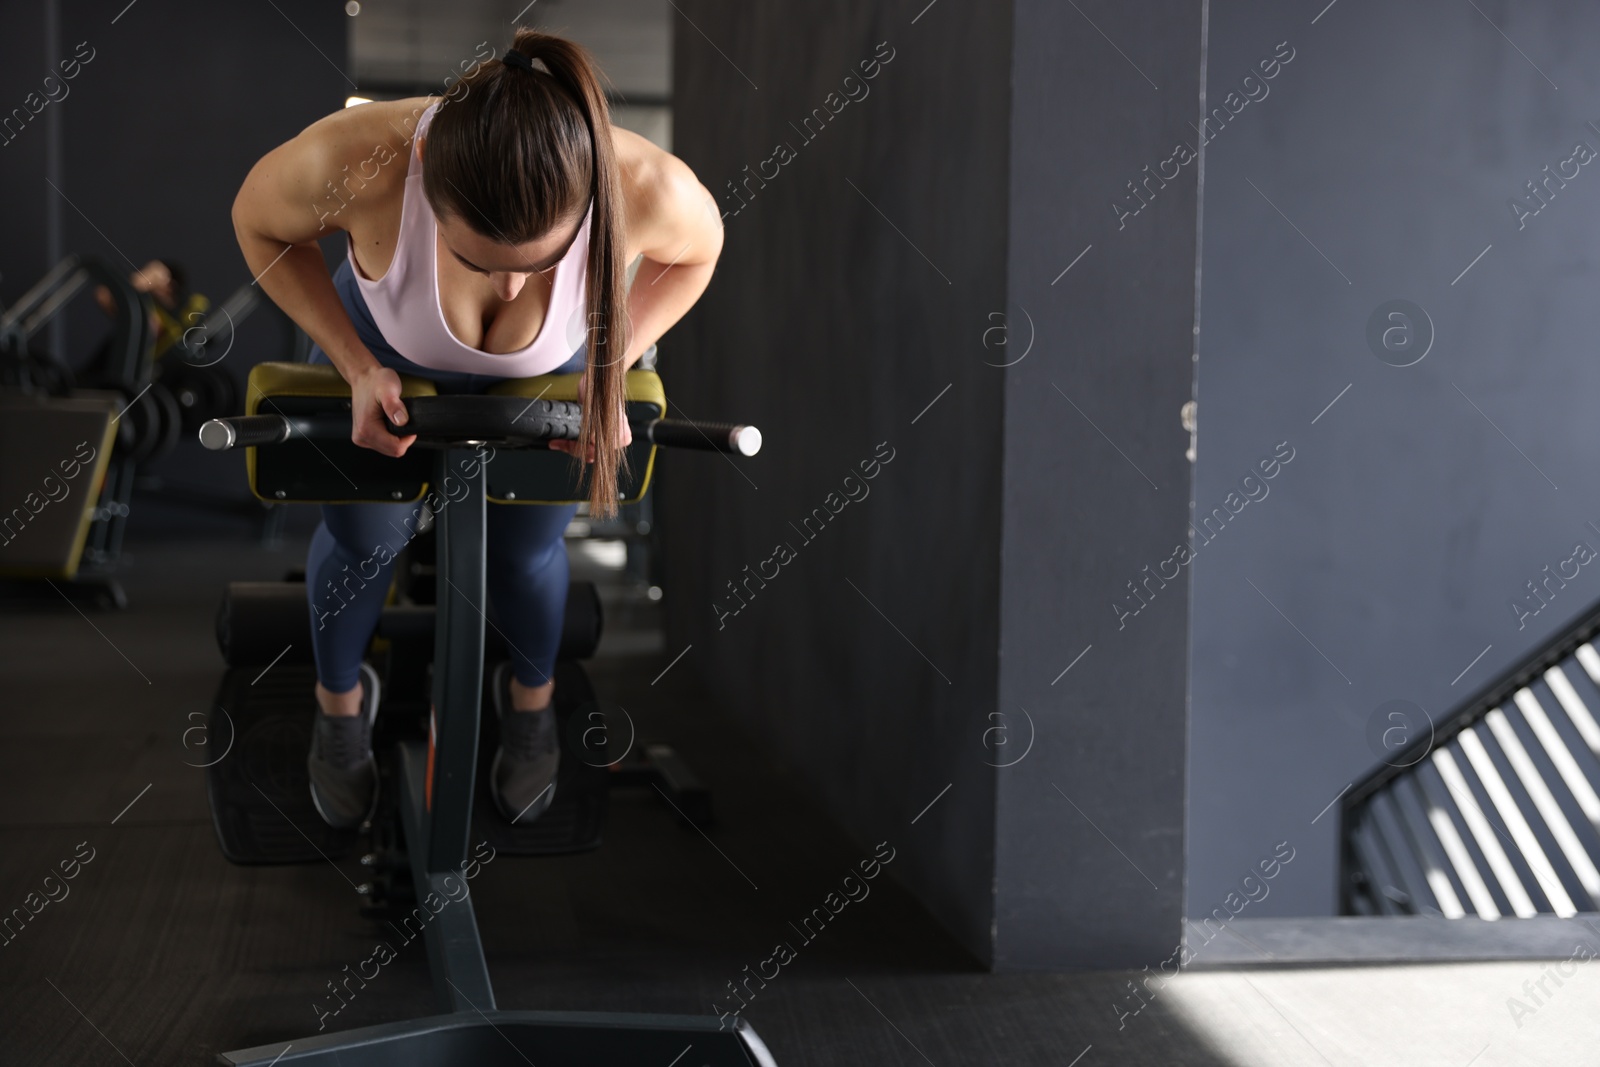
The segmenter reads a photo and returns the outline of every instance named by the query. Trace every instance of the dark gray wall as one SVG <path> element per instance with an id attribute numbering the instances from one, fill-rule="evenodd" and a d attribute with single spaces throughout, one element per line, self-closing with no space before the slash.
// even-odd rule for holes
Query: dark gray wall
<path id="1" fill-rule="evenodd" d="M 99 0 L 60 5 L 57 55 L 46 55 L 47 4 L 33 3 L 8 7 L 0 39 L 0 108 L 16 106 L 85 41 L 94 56 L 12 144 L 0 147 L 0 191 L 7 204 L 7 239 L 0 251 L 0 299 L 16 299 L 51 265 L 45 221 L 59 215 L 61 250 L 97 255 L 115 268 L 129 271 L 155 257 L 172 256 L 187 265 L 193 286 L 218 301 L 251 279 L 235 241 L 229 214 L 233 198 L 248 169 L 262 154 L 341 105 L 352 87 L 343 74 L 349 20 L 338 3 L 287 0 L 271 5 L 216 5 L 197 0 L 163 0 L 159 3 Z M 242 381 L 250 363 L 280 356 L 286 335 L 283 319 L 264 310 L 245 323 L 224 362 Z M 198 482 L 226 468 L 224 483 L 247 495 L 232 463 L 188 446 L 170 457 L 162 469 Z M 69 355 L 82 356 L 103 334 L 103 321 L 85 297 L 73 314 L 66 338 Z M 60 193 L 45 181 L 47 122 L 58 121 L 61 133 Z"/>
<path id="2" fill-rule="evenodd" d="M 1138 44 L 1141 65 L 1168 83 L 1156 92 L 1070 7 L 945 4 L 688 5 L 675 37 L 675 147 L 726 206 L 726 252 L 706 298 L 662 346 L 665 379 L 680 411 L 758 421 L 769 444 L 743 472 L 699 457 L 668 457 L 661 486 L 671 644 L 748 729 L 761 735 L 862 843 L 889 840 L 900 853 L 892 869 L 978 958 L 1002 968 L 1152 963 L 1174 949 L 1180 920 L 1185 591 L 1175 585 L 1136 638 L 1118 643 L 1111 602 L 1120 585 L 1184 534 L 1189 474 L 1177 413 L 1191 392 L 1195 211 L 1193 166 L 1132 233 L 1118 233 L 1110 201 L 1193 117 L 1199 70 L 1199 8 L 1174 1 L 1158 34 L 1108 5 L 1091 5 L 1110 35 Z M 793 127 L 883 40 L 896 50 L 892 63 L 808 145 Z M 826 500 L 852 466 L 886 440 L 896 459 L 809 544 L 790 526 Z M 711 602 L 785 540 L 798 554 L 736 614 L 721 619 Z M 797 155 L 742 208 L 724 184 L 771 154 L 777 141 L 794 144 Z M 1102 246 L 1059 286 L 1049 284 L 1089 242 Z M 1089 641 L 1103 643 L 1059 685 L 1050 684 Z M 1070 406 L 1075 402 L 1129 451 L 1124 456 Z"/>
<path id="3" fill-rule="evenodd" d="M 1127 183 L 1168 158 L 1195 116 L 1201 61 L 1201 10 L 1191 0 L 1070 6 L 1047 0 L 1018 0 L 1016 14 L 1010 190 L 1008 360 L 1033 336 L 1033 349 L 1006 373 L 1000 709 L 1023 728 L 1025 708 L 1038 728 L 1032 753 L 1000 774 L 997 813 L 997 963 L 1001 966 L 1122 966 L 1166 959 L 1177 947 L 1182 913 L 1187 581 L 1150 580 L 1148 605 L 1131 618 L 1112 608 L 1185 538 L 1191 473 L 1180 409 L 1192 396 L 1198 158 L 1180 167 L 1171 182 L 1151 181 L 1148 206 L 1122 218 L 1111 206 L 1128 196 Z"/>
<path id="4" fill-rule="evenodd" d="M 0 300 L 9 303 L 26 290 L 49 266 L 47 255 L 46 185 L 47 149 L 50 139 L 48 124 L 57 105 L 50 104 L 16 134 L 0 132 L 0 202 L 10 205 L 5 213 L 5 240 L 0 242 Z M 48 57 L 46 3 L 9 6 L 4 16 L 4 31 L 0 38 L 0 116 L 22 106 L 29 92 L 41 92 L 43 76 L 53 72 L 56 60 L 65 56 Z"/>
<path id="5" fill-rule="evenodd" d="M 1600 231 L 1600 169 L 1589 163 L 1521 231 L 1506 202 L 1581 141 L 1599 150 L 1600 76 L 1589 50 L 1600 31 L 1600 9 L 1574 1 L 1385 4 L 1343 0 L 1320 16 L 1326 1 L 1212 0 L 1208 88 L 1212 104 L 1285 39 L 1297 56 L 1206 148 L 1197 510 L 1208 511 L 1279 441 L 1296 449 L 1262 501 L 1246 505 L 1194 562 L 1189 912 L 1209 912 L 1248 869 L 1286 839 L 1298 854 L 1252 915 L 1328 914 L 1335 906 L 1336 810 L 1311 823 L 1344 787 L 1379 761 L 1364 739 L 1369 715 L 1396 697 L 1443 714 L 1600 595 L 1600 576 L 1588 567 L 1522 630 L 1509 604 L 1544 567 L 1566 559 L 1579 539 L 1598 549 L 1600 474 L 1591 460 L 1600 443 L 1593 411 L 1600 366 L 1591 356 L 1600 319 L 1594 295 Z M 1413 367 L 1386 366 L 1363 337 L 1371 311 L 1394 297 L 1425 307 L 1437 333 L 1431 352 Z"/>
<path id="6" fill-rule="evenodd" d="M 988 312 L 1004 308 L 1009 24 L 1004 7 L 942 3 L 911 26 L 916 9 L 888 3 L 726 5 L 702 2 L 682 6 L 704 36 L 680 21 L 675 31 L 675 150 L 727 206 L 740 207 L 725 185 L 788 142 L 797 154 L 738 214 L 725 217 L 725 250 L 716 278 L 696 310 L 662 344 L 668 399 L 689 415 L 745 418 L 762 426 L 768 443 L 757 460 L 740 468 L 694 456 L 665 458 L 660 498 L 667 553 L 671 643 L 695 645 L 680 665 L 699 671 L 722 702 L 781 753 L 865 846 L 888 840 L 898 851 L 893 868 L 974 953 L 987 959 L 991 913 L 993 778 L 979 741 L 996 687 L 1002 378 L 983 364 L 979 338 Z M 794 128 L 883 43 L 894 51 L 863 99 L 849 104 L 809 144 Z M 794 528 L 885 441 L 895 458 L 808 544 Z M 777 542 L 791 543 L 798 556 L 720 629 L 712 598 L 733 602 L 724 584 L 770 555 Z M 913 826 L 910 821 L 949 784 L 953 787 Z M 951 391 L 912 425 L 948 384 Z"/>

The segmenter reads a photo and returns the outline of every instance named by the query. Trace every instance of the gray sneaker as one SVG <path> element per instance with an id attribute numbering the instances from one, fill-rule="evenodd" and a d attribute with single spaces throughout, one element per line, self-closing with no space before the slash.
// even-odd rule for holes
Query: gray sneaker
<path id="1" fill-rule="evenodd" d="M 371 748 L 371 733 L 379 702 L 379 678 L 370 664 L 363 663 L 360 670 L 363 699 L 360 715 L 350 717 L 326 716 L 319 709 L 316 713 L 311 749 L 307 763 L 313 802 L 319 814 L 332 827 L 342 829 L 354 828 L 369 820 L 376 811 L 379 778 L 377 764 Z"/>
<path id="2" fill-rule="evenodd" d="M 556 716 L 553 704 L 538 712 L 513 711 L 510 690 L 512 673 L 510 661 L 497 664 L 492 681 L 494 707 L 500 722 L 501 742 L 491 766 L 492 791 L 500 813 L 511 823 L 526 824 L 539 817 L 553 803 L 559 760 L 559 745 Z"/>

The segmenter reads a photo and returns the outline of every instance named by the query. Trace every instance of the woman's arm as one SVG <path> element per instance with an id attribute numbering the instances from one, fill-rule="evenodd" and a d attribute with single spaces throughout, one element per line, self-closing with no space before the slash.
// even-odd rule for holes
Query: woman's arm
<path id="1" fill-rule="evenodd" d="M 644 258 L 636 274 L 629 295 L 631 338 L 624 358 L 629 367 L 695 304 L 710 282 L 723 242 L 721 219 L 713 198 L 683 161 L 644 142 L 647 154 L 630 176 L 628 225 L 630 247 Z"/>
<path id="2" fill-rule="evenodd" d="M 336 231 L 327 218 L 319 218 L 314 206 L 325 196 L 322 185 L 341 170 L 323 120 L 263 156 L 249 172 L 233 204 L 232 217 L 236 234 L 253 279 L 293 321 L 303 329 L 349 381 L 378 363 L 360 340 L 338 296 L 316 242 Z"/>
<path id="3" fill-rule="evenodd" d="M 722 247 L 722 221 L 713 199 L 686 164 L 634 133 L 615 129 L 619 154 L 623 158 L 629 256 L 643 255 L 628 296 L 630 340 L 624 355 L 624 369 L 631 368 L 652 345 L 693 306 L 708 285 Z M 551 441 L 550 448 L 577 456 L 577 442 Z M 625 419 L 620 426 L 619 446 L 626 447 L 632 440 L 632 431 Z M 591 450 L 586 462 L 594 462 Z"/>
<path id="4" fill-rule="evenodd" d="M 381 365 L 361 341 L 336 291 L 316 240 L 350 224 L 344 218 L 336 228 L 316 206 L 326 197 L 325 184 L 339 174 L 352 129 L 336 115 L 317 123 L 263 157 L 250 171 L 234 202 L 232 216 L 239 243 L 254 280 L 319 347 L 353 389 L 353 441 L 388 455 L 401 456 L 415 438 L 394 438 L 381 424 L 383 412 L 399 425 L 407 421 L 398 376 Z"/>

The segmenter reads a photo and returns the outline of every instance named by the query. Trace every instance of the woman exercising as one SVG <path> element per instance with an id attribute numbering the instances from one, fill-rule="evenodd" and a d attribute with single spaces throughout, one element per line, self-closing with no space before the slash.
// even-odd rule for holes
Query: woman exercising
<path id="1" fill-rule="evenodd" d="M 500 378 L 581 372 L 582 432 L 579 441 L 552 443 L 590 465 L 590 507 L 599 516 L 614 512 L 620 452 L 632 440 L 623 411 L 623 373 L 698 300 L 711 278 L 723 239 L 715 202 L 684 163 L 635 134 L 613 127 L 596 70 L 584 49 L 562 38 L 520 28 L 505 57 L 476 65 L 443 97 L 362 104 L 326 117 L 263 157 L 250 171 L 234 203 L 233 221 L 246 260 L 263 289 L 316 342 L 311 361 L 332 363 L 352 389 L 354 443 L 393 457 L 404 454 L 416 438 L 390 434 L 382 418 L 404 425 L 400 373 L 432 379 L 442 392 L 481 392 Z M 363 660 L 386 596 L 395 555 L 417 527 L 417 504 L 325 505 L 306 563 L 319 704 L 308 765 L 313 799 L 329 824 L 350 828 L 370 817 L 377 799 L 377 771 L 369 740 L 379 701 L 378 675 Z M 553 799 L 558 753 L 551 682 L 569 580 L 563 534 L 576 506 L 490 505 L 486 562 L 488 591 L 512 658 L 492 675 L 491 692 L 503 725 L 491 783 L 503 815 L 523 823 L 539 816 Z M 347 255 L 331 277 L 316 242 L 336 229 L 347 233 Z M 626 268 L 643 257 L 630 290 Z"/>

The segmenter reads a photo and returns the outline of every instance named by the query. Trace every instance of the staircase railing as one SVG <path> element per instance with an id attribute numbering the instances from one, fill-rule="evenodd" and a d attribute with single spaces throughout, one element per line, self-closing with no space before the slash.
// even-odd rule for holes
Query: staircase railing
<path id="1" fill-rule="evenodd" d="M 1406 741 L 1344 796 L 1341 806 L 1340 906 L 1342 914 L 1522 917 L 1544 913 L 1567 916 L 1600 908 L 1600 651 L 1592 641 L 1600 634 L 1600 604 L 1437 722 L 1409 721 L 1397 725 Z"/>

